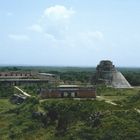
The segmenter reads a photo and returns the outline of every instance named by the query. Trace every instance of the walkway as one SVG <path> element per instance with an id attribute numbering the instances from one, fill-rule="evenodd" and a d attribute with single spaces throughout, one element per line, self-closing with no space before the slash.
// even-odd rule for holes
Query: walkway
<path id="1" fill-rule="evenodd" d="M 105 100 L 105 102 L 113 105 L 117 105 L 117 104 L 108 99 L 104 98 L 106 97 L 100 96 L 96 96 L 97 99 L 101 100 Z"/>
<path id="2" fill-rule="evenodd" d="M 139 113 L 140 113 L 140 109 L 135 108 L 134 110 L 138 112 Z"/>
<path id="3" fill-rule="evenodd" d="M 103 100 L 107 103 L 114 105 L 118 105 L 117 104 L 113 102 L 110 100 L 109 100 L 102 96 L 95 96 L 98 98 L 96 99 Z M 140 113 L 140 109 L 134 108 L 135 111 L 139 113 Z"/>
<path id="4" fill-rule="evenodd" d="M 26 96 L 30 97 L 32 96 L 27 93 L 23 91 L 23 90 L 16 86 L 13 86 L 23 94 Z"/>

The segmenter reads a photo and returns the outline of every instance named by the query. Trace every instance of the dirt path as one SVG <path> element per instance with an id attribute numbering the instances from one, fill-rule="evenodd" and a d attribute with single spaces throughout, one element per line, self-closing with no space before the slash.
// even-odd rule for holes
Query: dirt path
<path id="1" fill-rule="evenodd" d="M 105 100 L 105 102 L 113 105 L 117 105 L 117 104 L 108 99 L 104 98 L 106 97 L 100 96 L 96 96 L 97 99 L 101 100 Z"/>
<path id="2" fill-rule="evenodd" d="M 23 94 L 26 96 L 30 97 L 32 96 L 27 93 L 23 91 L 23 90 L 16 86 L 13 86 Z"/>
<path id="3" fill-rule="evenodd" d="M 95 96 L 98 98 L 96 99 L 103 100 L 107 103 L 114 105 L 118 105 L 117 104 L 108 99 L 104 98 L 106 97 L 100 96 Z M 134 108 L 135 111 L 139 113 L 140 113 L 140 109 Z"/>
<path id="4" fill-rule="evenodd" d="M 138 112 L 139 113 L 140 113 L 140 109 L 135 108 L 134 110 Z"/>

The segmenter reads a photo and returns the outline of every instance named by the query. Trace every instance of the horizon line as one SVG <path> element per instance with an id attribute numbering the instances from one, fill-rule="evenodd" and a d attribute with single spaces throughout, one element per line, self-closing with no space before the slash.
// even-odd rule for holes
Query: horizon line
<path id="1" fill-rule="evenodd" d="M 84 68 L 94 68 L 98 66 L 96 65 L 97 66 L 93 65 L 94 66 L 89 65 L 85 66 L 86 65 L 35 65 L 21 64 L 11 64 L 13 65 L 9 64 L 0 64 L 0 67 L 68 67 L 75 68 L 73 67 L 78 68 L 78 67 L 81 68 L 79 67 Z M 140 68 L 140 66 L 114 66 L 117 68 Z"/>

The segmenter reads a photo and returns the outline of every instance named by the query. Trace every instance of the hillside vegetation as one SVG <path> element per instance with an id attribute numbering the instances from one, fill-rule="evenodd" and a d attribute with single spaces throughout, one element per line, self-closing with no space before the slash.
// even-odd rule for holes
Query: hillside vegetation
<path id="1" fill-rule="evenodd" d="M 118 105 L 114 106 L 103 101 L 91 100 L 79 100 L 65 99 L 58 100 L 54 99 L 48 100 L 43 100 L 39 101 L 39 100 L 35 98 L 31 98 L 27 100 L 23 104 L 19 105 L 13 105 L 6 99 L 0 99 L 0 101 L 3 105 L 3 109 L 0 110 L 0 135 L 2 140 L 46 140 L 113 140 L 125 140 L 123 139 L 132 140 L 140 140 L 140 114 L 134 109 L 140 105 L 140 96 L 138 92 L 135 96 L 130 97 L 123 102 L 123 106 Z"/>
<path id="2" fill-rule="evenodd" d="M 19 87 L 26 92 L 32 95 L 33 97 L 26 100 L 21 104 L 12 104 L 9 99 L 14 94 L 20 94 L 13 86 L 4 85 L 0 84 L 0 140 L 140 140 L 140 88 L 124 89 L 118 89 L 108 88 L 103 85 L 97 86 L 97 94 L 100 98 L 94 100 L 90 99 L 46 99 L 43 100 L 38 98 L 38 89 L 46 86 L 50 87 L 53 85 L 20 85 Z M 44 68 L 42 71 L 41 68 L 38 68 L 41 72 L 49 72 L 51 73 L 58 74 L 63 81 L 69 84 L 74 83 L 81 83 L 85 84 L 89 82 L 94 73 L 91 69 L 82 69 L 79 73 L 77 68 L 76 71 L 63 71 L 60 67 L 60 71 L 56 71 L 56 69 L 51 69 Z M 139 71 L 123 71 L 123 68 L 122 71 L 131 84 L 136 86 L 140 84 L 138 77 L 139 77 Z M 10 68 L 9 69 L 20 70 L 23 68 Z M 2 68 L 3 72 L 6 69 Z M 25 69 L 30 71 L 30 68 Z M 134 76 L 128 76 L 132 74 Z"/>

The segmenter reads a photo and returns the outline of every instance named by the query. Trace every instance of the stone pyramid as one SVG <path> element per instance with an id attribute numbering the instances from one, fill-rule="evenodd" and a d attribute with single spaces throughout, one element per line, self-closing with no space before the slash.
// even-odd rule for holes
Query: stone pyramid
<path id="1" fill-rule="evenodd" d="M 116 88 L 132 88 L 128 81 L 125 78 L 122 74 L 122 73 L 118 71 L 112 63 L 111 61 L 107 60 L 103 60 L 103 62 L 102 60 L 98 66 L 97 65 L 96 72 L 96 83 L 104 83 L 108 86 L 110 86 Z"/>

